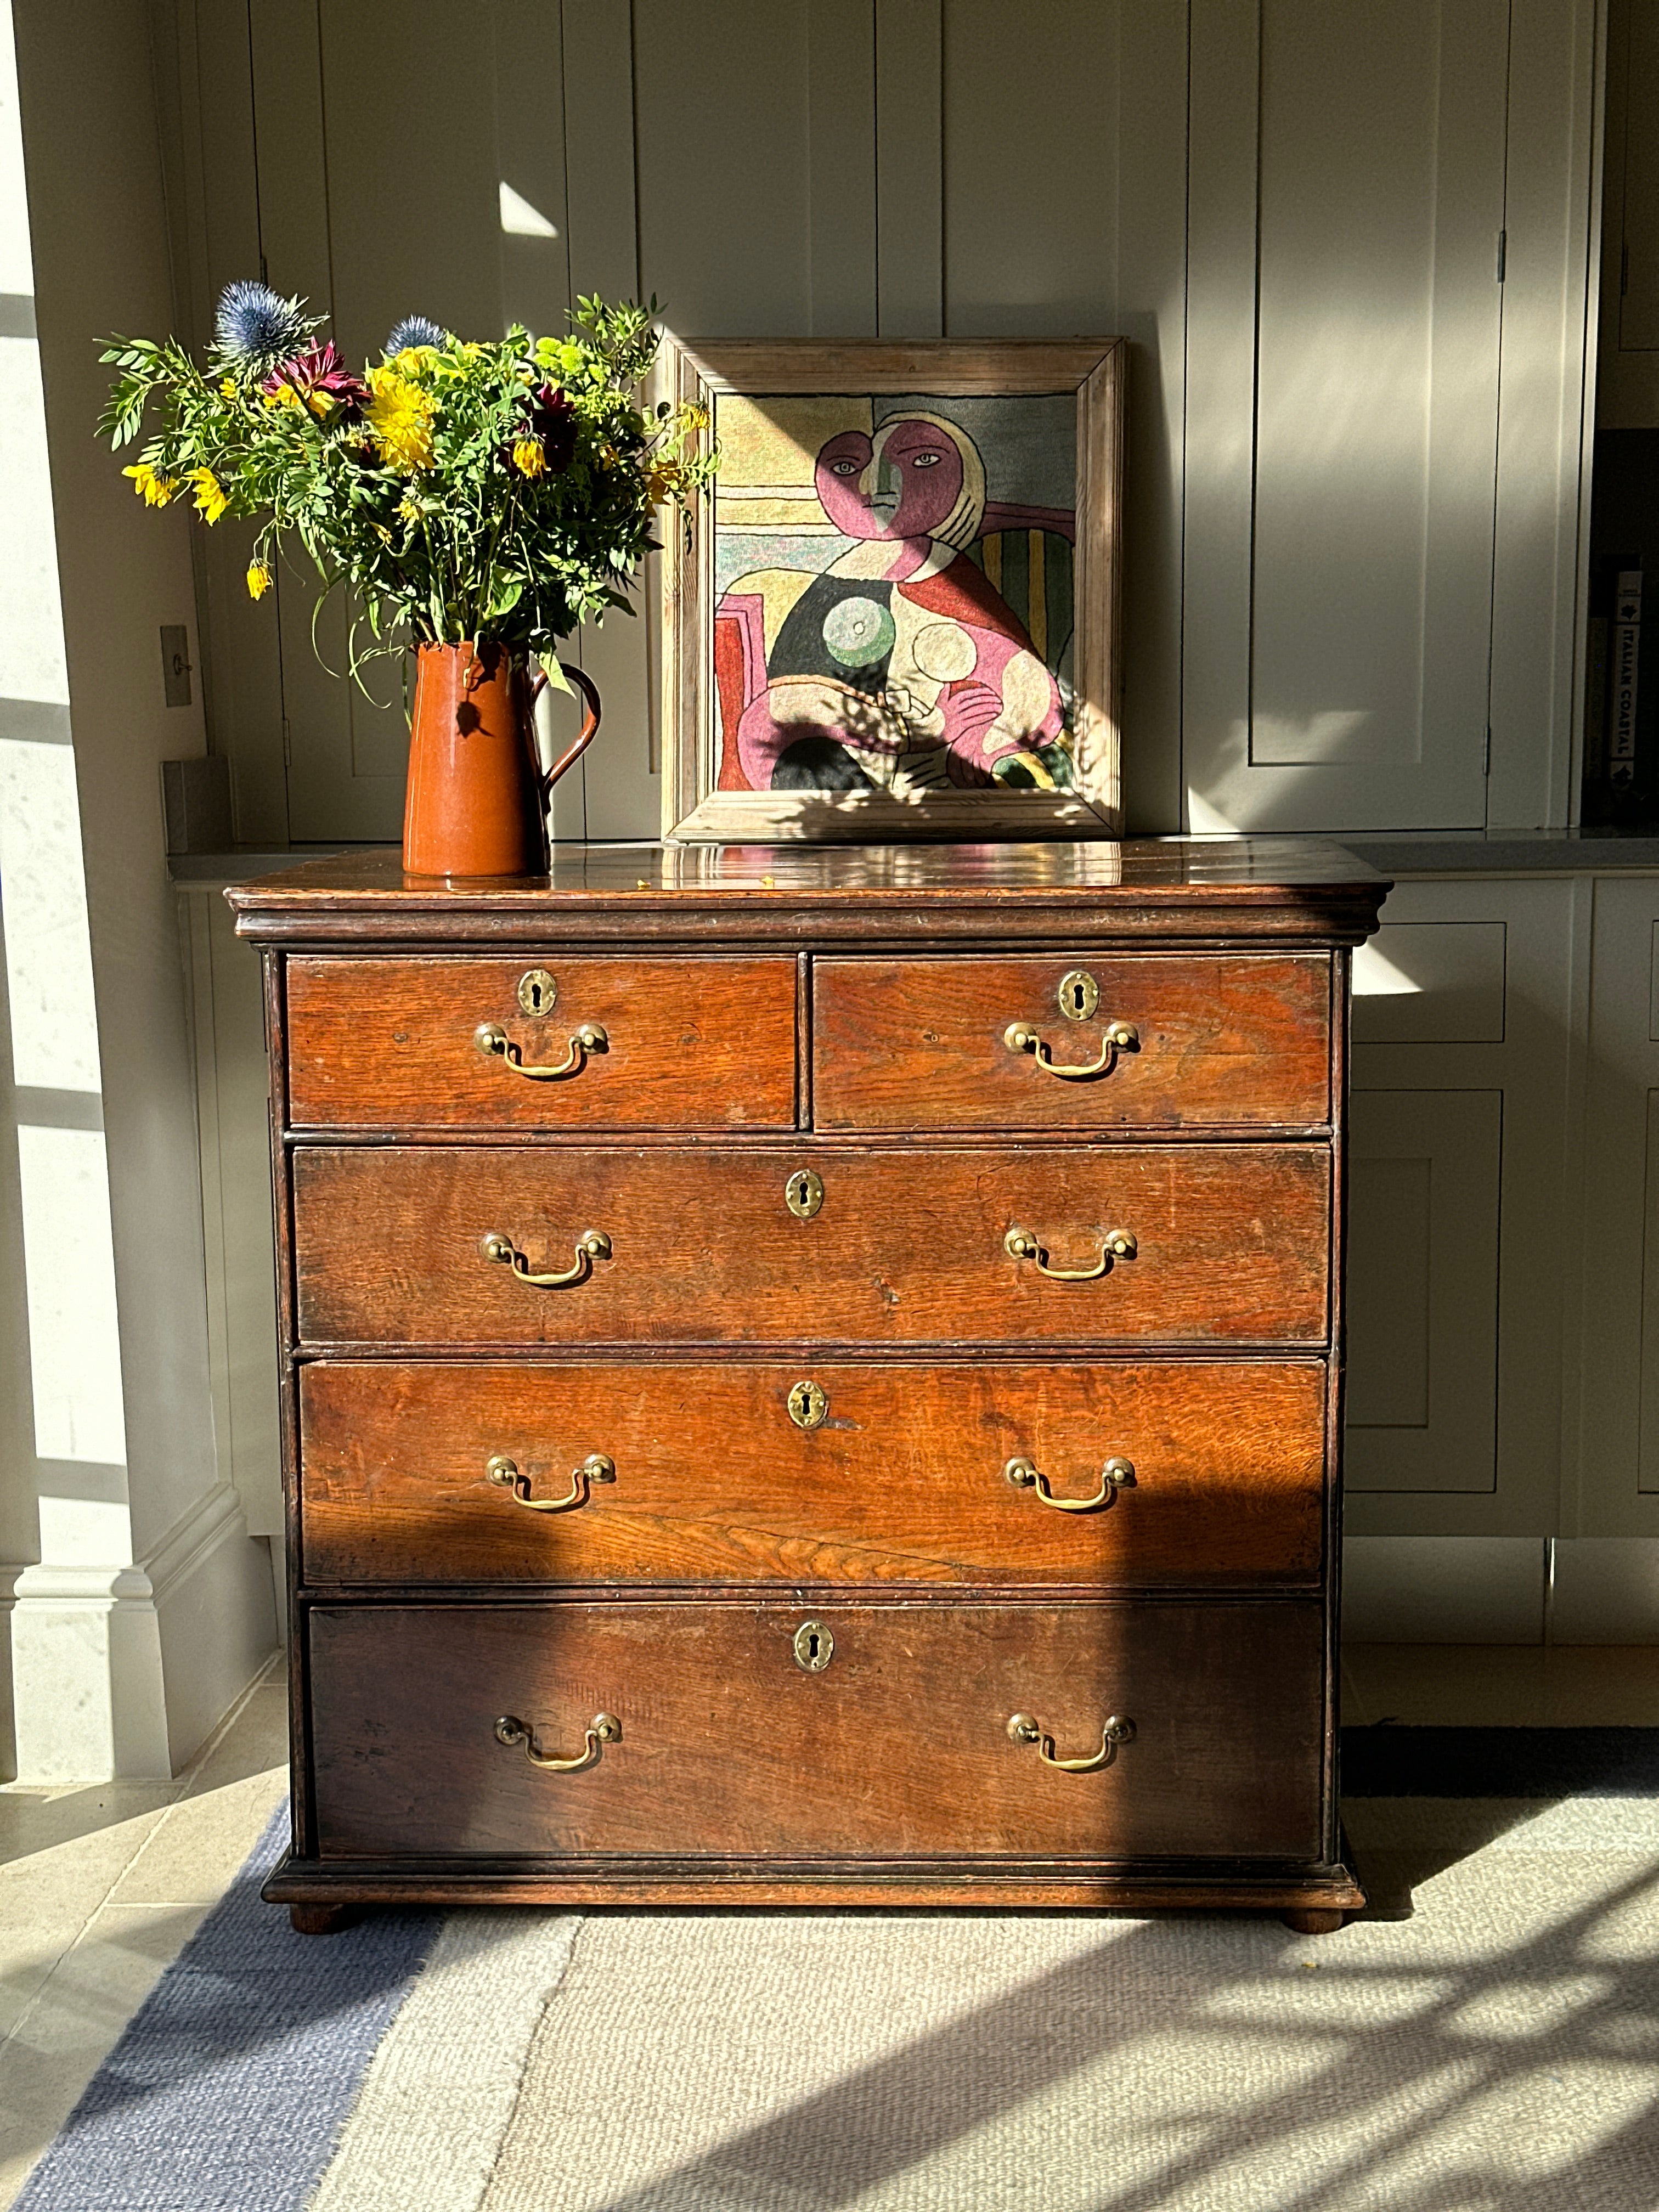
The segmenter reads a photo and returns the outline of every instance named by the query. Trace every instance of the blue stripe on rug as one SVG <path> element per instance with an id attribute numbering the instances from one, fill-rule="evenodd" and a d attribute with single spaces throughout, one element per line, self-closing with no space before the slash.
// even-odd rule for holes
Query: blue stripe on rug
<path id="1" fill-rule="evenodd" d="M 295 1935 L 286 1909 L 261 1902 L 258 1888 L 287 1842 L 287 1807 L 277 1812 L 234 1883 L 139 2008 L 16 2200 L 13 2212 L 297 2212 L 320 2177 L 355 2100 L 363 2074 L 442 1925 L 441 1911 L 377 1911 L 358 1924 L 326 1937 Z"/>
<path id="2" fill-rule="evenodd" d="M 1578 1796 L 1650 1796 L 1659 1792 L 1659 1729 L 1637 1726 L 1570 1727 L 1437 1727 L 1380 1724 L 1344 1728 L 1341 1737 L 1341 1784 L 1346 1796 L 1554 1799 Z"/>

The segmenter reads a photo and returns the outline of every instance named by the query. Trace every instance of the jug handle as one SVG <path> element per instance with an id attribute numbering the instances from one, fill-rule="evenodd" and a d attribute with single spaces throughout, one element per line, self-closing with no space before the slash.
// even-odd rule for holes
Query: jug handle
<path id="1" fill-rule="evenodd" d="M 558 665 L 571 685 L 581 695 L 584 710 L 583 727 L 572 744 L 551 767 L 541 772 L 544 800 L 554 785 L 588 747 L 599 727 L 602 710 L 599 694 L 590 678 L 580 668 L 560 661 Z M 532 708 L 550 681 L 546 670 L 537 665 L 531 690 Z"/>

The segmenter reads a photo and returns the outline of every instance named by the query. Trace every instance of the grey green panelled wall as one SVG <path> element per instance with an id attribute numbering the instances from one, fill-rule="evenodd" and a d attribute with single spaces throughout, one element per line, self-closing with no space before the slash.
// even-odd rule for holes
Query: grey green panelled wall
<path id="1" fill-rule="evenodd" d="M 1133 343 L 1126 560 L 1125 794 L 1139 829 L 1476 827 L 1565 823 L 1571 781 L 1597 7 L 1578 0 L 410 0 L 365 68 L 360 11 L 338 0 L 176 1 L 162 44 L 163 95 L 174 109 L 178 266 L 198 331 L 223 281 L 254 270 L 331 307 L 348 352 L 376 348 L 394 316 L 416 307 L 466 331 L 558 324 L 572 292 L 655 293 L 684 336 L 1126 334 Z M 240 835 L 261 842 L 396 836 L 402 763 L 401 715 L 374 708 L 317 667 L 301 579 L 256 609 L 240 597 L 241 549 L 227 538 L 203 549 L 212 740 L 234 763 Z M 561 834 L 649 836 L 658 818 L 650 626 L 616 622 L 580 647 L 608 700 L 609 728 L 558 802 Z"/>

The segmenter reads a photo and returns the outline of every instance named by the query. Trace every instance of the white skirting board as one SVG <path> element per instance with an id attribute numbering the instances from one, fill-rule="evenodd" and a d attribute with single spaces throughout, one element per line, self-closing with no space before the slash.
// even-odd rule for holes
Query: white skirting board
<path id="1" fill-rule="evenodd" d="M 1659 1644 L 1659 1540 L 1649 1538 L 1531 1538 L 1350 1536 L 1344 1547 L 1344 1634 L 1352 1641 L 1370 1643 L 1538 1644 Z"/>
<path id="2" fill-rule="evenodd" d="M 266 1659 L 276 1642 L 269 1547 L 249 1535 L 234 1491 L 222 1484 L 207 1494 L 144 1560 L 127 1566 L 31 1566 L 0 1569 L 0 1608 L 8 1611 L 16 1779 L 42 1784 L 167 1778 L 181 1770 Z"/>

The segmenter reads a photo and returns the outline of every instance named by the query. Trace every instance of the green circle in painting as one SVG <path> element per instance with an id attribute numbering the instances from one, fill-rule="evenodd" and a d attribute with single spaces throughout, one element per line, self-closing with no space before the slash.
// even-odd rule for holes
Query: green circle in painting
<path id="1" fill-rule="evenodd" d="M 895 623 L 888 609 L 869 597 L 854 596 L 838 600 L 825 615 L 822 628 L 823 640 L 833 656 L 844 665 L 860 667 L 880 659 L 890 652 L 896 637 Z"/>

